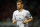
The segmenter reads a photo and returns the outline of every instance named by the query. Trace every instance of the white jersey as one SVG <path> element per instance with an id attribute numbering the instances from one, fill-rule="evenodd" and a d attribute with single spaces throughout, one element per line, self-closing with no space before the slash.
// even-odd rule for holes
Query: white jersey
<path id="1" fill-rule="evenodd" d="M 19 10 L 14 11 L 12 20 L 17 20 L 17 25 L 23 24 L 24 23 L 21 21 L 25 20 L 23 21 L 27 20 L 26 16 L 29 16 L 27 17 L 32 18 L 32 16 L 31 16 L 29 11 L 28 10 L 24 10 L 24 8 L 22 12 L 17 11 Z"/>

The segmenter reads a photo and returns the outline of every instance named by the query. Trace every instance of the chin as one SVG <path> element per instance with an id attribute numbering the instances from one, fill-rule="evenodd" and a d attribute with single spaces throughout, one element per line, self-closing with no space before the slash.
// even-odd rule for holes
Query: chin
<path id="1" fill-rule="evenodd" d="M 21 8 L 16 8 L 19 9 Z"/>

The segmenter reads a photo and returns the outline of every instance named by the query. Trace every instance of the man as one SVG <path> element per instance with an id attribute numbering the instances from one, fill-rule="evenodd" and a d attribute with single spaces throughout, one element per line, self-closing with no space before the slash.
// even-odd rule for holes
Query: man
<path id="1" fill-rule="evenodd" d="M 17 1 L 17 9 L 19 10 L 14 11 L 12 20 L 14 24 L 18 24 L 16 25 L 20 27 L 25 27 L 26 26 L 27 27 L 26 23 L 27 25 L 29 21 L 32 21 L 32 16 L 31 16 L 29 11 L 28 10 L 24 10 L 23 7 L 23 2 L 21 1 Z"/>

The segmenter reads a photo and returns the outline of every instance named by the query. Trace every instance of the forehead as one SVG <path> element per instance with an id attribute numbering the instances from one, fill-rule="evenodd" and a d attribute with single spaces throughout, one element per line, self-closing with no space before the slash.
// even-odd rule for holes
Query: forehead
<path id="1" fill-rule="evenodd" d="M 21 2 L 17 2 L 17 4 L 21 4 Z"/>

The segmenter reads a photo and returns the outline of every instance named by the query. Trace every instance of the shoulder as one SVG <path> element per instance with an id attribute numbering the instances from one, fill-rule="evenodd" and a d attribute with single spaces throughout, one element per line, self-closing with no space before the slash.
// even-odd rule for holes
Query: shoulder
<path id="1" fill-rule="evenodd" d="M 12 13 L 17 13 L 19 11 L 17 10 L 16 10 Z"/>
<path id="2" fill-rule="evenodd" d="M 24 9 L 24 13 L 25 12 L 29 13 L 29 11 Z"/>

